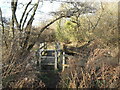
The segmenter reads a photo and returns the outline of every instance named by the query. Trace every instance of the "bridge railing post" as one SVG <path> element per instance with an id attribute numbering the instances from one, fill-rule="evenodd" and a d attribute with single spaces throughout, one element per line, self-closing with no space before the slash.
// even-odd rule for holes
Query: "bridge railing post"
<path id="1" fill-rule="evenodd" d="M 63 56 L 62 65 L 62 70 L 63 72 L 65 68 L 64 64 L 65 66 L 65 52 L 63 52 Z"/>
<path id="2" fill-rule="evenodd" d="M 41 63 L 41 56 L 40 54 L 39 61 L 39 67 L 41 71 L 41 66 L 42 68 Z"/>
<path id="3" fill-rule="evenodd" d="M 57 55 L 57 50 L 55 50 L 55 66 L 54 67 L 56 71 L 57 69 L 57 60 L 58 62 L 57 58 L 58 60 Z"/>

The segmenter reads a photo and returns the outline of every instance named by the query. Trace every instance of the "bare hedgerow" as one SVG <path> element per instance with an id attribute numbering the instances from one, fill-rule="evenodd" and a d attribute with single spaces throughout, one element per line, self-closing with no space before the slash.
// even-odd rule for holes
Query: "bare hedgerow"
<path id="1" fill-rule="evenodd" d="M 110 49 L 102 48 L 98 47 L 91 49 L 89 57 L 88 57 L 86 61 L 85 58 L 81 57 L 81 54 L 80 56 L 76 56 L 69 58 L 68 63 L 69 61 L 69 68 L 66 68 L 64 72 L 61 73 L 61 82 L 59 83 L 59 87 L 66 88 L 115 88 L 119 89 L 120 87 L 120 73 L 119 75 L 120 68 L 118 60 L 117 53 L 116 54 L 114 58 L 112 55 L 108 53 L 112 51 Z M 89 48 L 91 48 L 90 46 Z M 86 62 L 83 62 L 84 61 Z"/>
<path id="2" fill-rule="evenodd" d="M 43 81 L 39 79 L 38 74 L 40 77 L 40 72 L 38 71 L 34 65 L 36 64 L 34 63 L 36 58 L 35 59 L 35 55 L 34 52 L 30 52 L 32 53 L 29 53 L 27 57 L 21 57 L 17 58 L 19 57 L 12 57 L 14 56 L 12 56 L 8 58 L 12 58 L 14 59 L 10 59 L 14 61 L 10 63 L 6 63 L 4 67 L 3 65 L 3 69 L 2 78 L 3 88 L 17 88 L 15 89 L 19 88 L 17 89 L 22 88 L 36 88 L 34 89 L 41 88 L 45 88 L 45 84 L 42 82 Z M 16 54 L 18 54 L 18 56 L 20 55 L 19 54 L 17 51 Z"/>

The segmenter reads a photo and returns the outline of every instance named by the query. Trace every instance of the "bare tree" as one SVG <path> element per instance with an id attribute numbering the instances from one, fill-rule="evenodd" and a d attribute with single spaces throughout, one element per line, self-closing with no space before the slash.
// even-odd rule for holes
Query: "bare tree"
<path id="1" fill-rule="evenodd" d="M 88 12 L 93 9 L 90 8 L 92 7 L 87 7 L 87 5 L 86 4 L 86 8 L 83 4 L 80 3 L 76 4 L 80 7 L 85 7 L 84 9 L 79 8 L 75 6 L 73 2 L 74 7 L 69 7 L 68 9 L 57 12 L 53 12 L 53 13 L 56 17 L 47 24 L 40 29 L 38 34 L 36 36 L 35 40 L 31 42 L 30 43 L 31 33 L 35 30 L 32 30 L 32 26 L 36 12 L 38 8 L 39 4 L 42 1 L 40 0 L 36 0 L 38 1 L 34 4 L 32 4 L 32 0 L 29 0 L 26 6 L 25 7 L 21 17 L 20 20 L 18 18 L 16 13 L 17 9 L 19 3 L 17 2 L 20 0 L 11 0 L 11 7 L 12 13 L 11 24 L 12 36 L 7 35 L 7 34 L 3 32 L 5 32 L 3 20 L 2 15 L 2 11 L 0 10 L 1 19 L 2 23 L 1 22 L 3 33 L 3 35 L 8 37 L 9 41 L 8 39 L 9 42 L 5 42 L 8 46 L 8 47 L 7 51 L 8 55 L 6 59 L 3 63 L 4 65 L 3 70 L 3 74 L 4 78 L 5 78 L 10 75 L 16 71 L 17 71 L 17 69 L 16 67 L 20 65 L 26 60 L 28 60 L 27 57 L 29 56 L 30 52 L 30 51 L 34 46 L 39 39 L 42 33 L 51 25 L 58 20 L 62 19 L 63 18 L 69 18 L 73 16 L 83 14 Z M 82 11 L 87 10 L 84 12 Z M 67 3 L 70 4 L 72 3 Z M 31 6 L 33 7 L 30 7 Z"/>
<path id="2" fill-rule="evenodd" d="M 0 7 L 0 18 L 2 29 L 4 35 L 4 23 L 3 22 L 2 11 Z"/>
<path id="3" fill-rule="evenodd" d="M 25 8 L 20 19 L 20 21 L 19 21 L 17 16 L 16 13 L 18 5 L 18 0 L 12 0 L 11 2 L 12 18 L 12 23 L 11 30 L 12 28 L 13 37 L 11 41 L 12 41 L 10 45 L 9 43 L 10 51 L 9 50 L 10 54 L 10 58 L 12 55 L 16 56 L 16 52 L 17 52 L 21 53 L 19 54 L 20 56 L 18 57 L 22 57 L 22 55 L 25 55 L 26 56 L 36 43 L 40 37 L 42 32 L 52 24 L 58 20 L 62 18 L 69 18 L 76 15 L 79 17 L 79 15 L 87 13 L 93 11 L 91 10 L 95 9 L 90 6 L 86 4 L 80 3 L 82 2 L 76 3 L 67 3 L 73 5 L 73 7 L 70 7 L 65 10 L 60 11 L 56 12 L 54 12 L 52 13 L 58 17 L 56 18 L 48 23 L 48 24 L 41 28 L 38 34 L 36 39 L 32 42 L 30 42 L 30 40 L 31 34 L 33 30 L 32 29 L 32 25 L 34 18 L 36 12 L 39 4 L 40 0 L 39 0 L 30 8 L 29 9 L 30 4 L 31 6 L 32 0 L 29 1 L 25 7 Z M 4 29 L 4 27 L 2 22 L 2 25 Z M 28 16 L 30 16 L 29 20 L 28 17 Z M 11 61 L 11 58 L 8 59 Z M 29 13 L 32 12 L 32 14 Z M 80 8 L 83 7 L 85 8 Z M 3 29 L 3 31 L 5 30 Z M 6 43 L 7 45 L 7 42 Z"/>

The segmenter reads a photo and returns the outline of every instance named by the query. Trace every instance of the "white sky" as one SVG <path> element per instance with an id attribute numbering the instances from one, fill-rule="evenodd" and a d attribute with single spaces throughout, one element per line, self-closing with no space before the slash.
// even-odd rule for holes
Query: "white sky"
<path id="1" fill-rule="evenodd" d="M 48 14 L 49 12 L 58 10 L 58 9 L 60 6 L 60 2 L 55 2 L 51 3 L 50 1 L 44 1 L 43 6 L 41 2 L 39 5 L 39 10 L 38 8 L 37 12 L 35 16 L 34 25 L 35 25 L 41 21 L 42 20 L 46 20 L 50 18 L 50 16 Z M 11 13 L 10 4 L 11 6 L 10 1 L 12 0 L 0 0 L 0 6 L 2 10 L 3 14 L 3 16 L 8 18 L 11 17 Z M 23 8 L 19 8 L 23 6 L 21 5 L 19 5 L 19 6 L 16 13 L 17 13 L 17 17 L 19 20 L 21 16 L 23 11 L 22 12 Z M 94 2 L 97 1 L 95 2 L 102 1 L 109 2 L 113 1 L 116 2 L 120 0 L 93 0 Z M 28 0 L 18 0 L 20 4 L 21 3 L 28 3 Z M 85 1 L 92 2 L 92 0 L 66 0 L 69 1 Z M 38 0 L 33 0 L 33 2 L 36 2 Z M 66 1 L 64 0 L 56 0 L 59 1 Z M 44 13 L 41 13 L 42 12 Z"/>
<path id="2" fill-rule="evenodd" d="M 49 14 L 49 12 L 55 11 L 59 8 L 60 4 L 59 2 L 55 2 L 51 3 L 50 1 L 44 1 L 43 5 L 42 3 L 39 4 L 39 8 L 36 13 L 34 22 L 36 22 L 33 24 L 37 25 L 35 24 L 40 22 L 40 21 L 49 19 L 51 17 L 47 14 Z M 4 17 L 10 18 L 11 16 L 11 10 L 10 6 L 11 8 L 10 4 L 11 6 L 10 1 L 12 0 L 0 0 L 0 6 L 2 10 L 3 14 L 3 18 Z M 20 19 L 21 16 L 23 11 L 23 6 L 20 4 L 18 8 L 16 14 L 17 14 L 17 18 Z M 24 3 L 24 4 L 28 3 L 28 0 L 18 0 L 19 2 L 20 3 Z M 34 2 L 33 3 L 38 0 L 33 0 Z M 41 13 L 42 12 L 44 13 Z"/>

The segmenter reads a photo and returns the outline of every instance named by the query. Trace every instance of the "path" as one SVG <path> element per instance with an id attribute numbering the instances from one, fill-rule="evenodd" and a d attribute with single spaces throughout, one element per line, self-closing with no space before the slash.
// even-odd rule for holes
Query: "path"
<path id="1" fill-rule="evenodd" d="M 60 77 L 59 76 L 59 72 L 51 71 L 46 71 L 48 72 L 43 72 L 41 73 L 41 77 L 40 77 L 43 82 L 45 83 L 47 89 L 48 88 L 57 88 L 58 82 L 59 84 Z"/>

